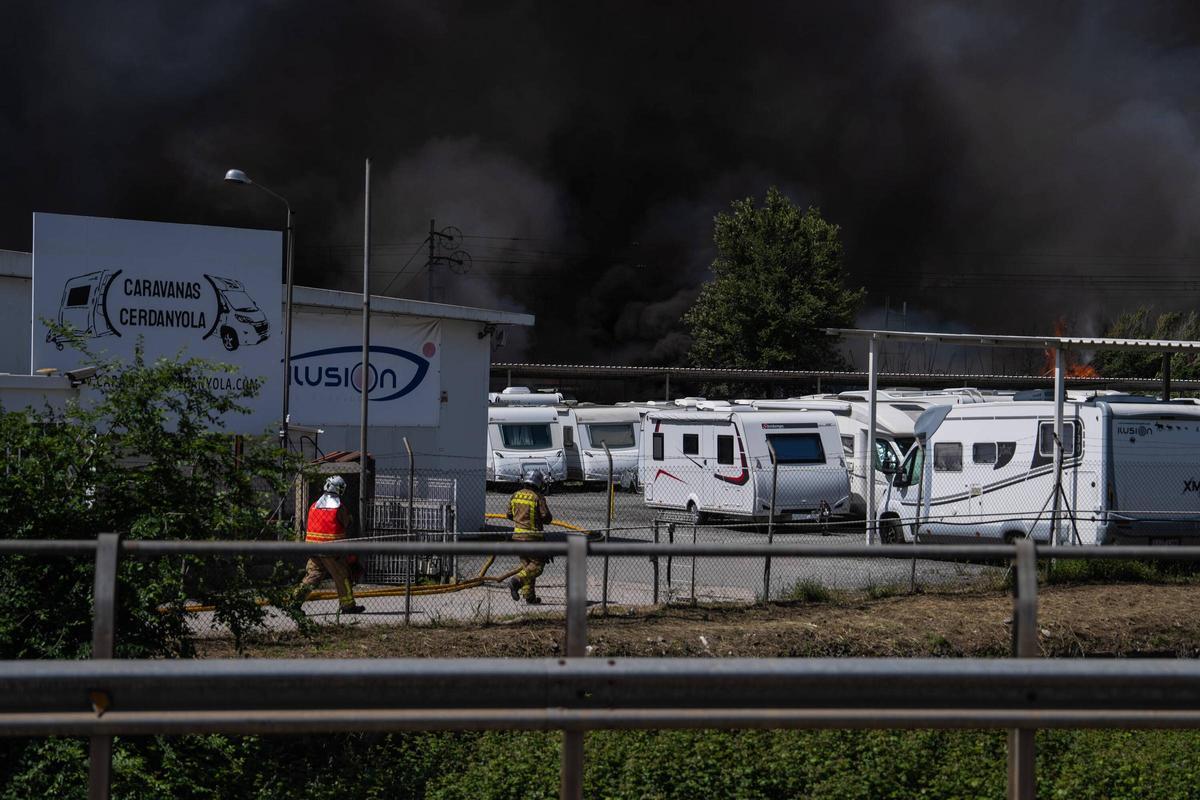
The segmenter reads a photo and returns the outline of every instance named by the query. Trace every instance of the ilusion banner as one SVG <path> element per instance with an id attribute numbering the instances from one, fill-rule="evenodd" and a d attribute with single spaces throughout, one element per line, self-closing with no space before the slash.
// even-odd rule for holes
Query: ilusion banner
<path id="1" fill-rule="evenodd" d="M 130 359 L 140 340 L 149 359 L 182 353 L 228 364 L 235 370 L 213 379 L 218 388 L 235 389 L 253 381 L 260 390 L 249 415 L 234 415 L 225 421 L 227 431 L 259 434 L 278 424 L 282 402 L 282 371 L 281 286 L 282 236 L 280 232 L 37 213 L 34 217 L 32 368 L 53 367 L 63 371 L 79 366 L 80 353 L 64 345 L 63 336 L 46 324 L 49 320 L 82 335 L 95 353 Z"/>
<path id="2" fill-rule="evenodd" d="M 359 425 L 363 379 L 362 358 L 361 315 L 296 311 L 293 324 L 292 375 L 290 402 L 292 424 L 306 425 Z M 371 325 L 371 345 L 366 381 L 369 403 L 368 412 L 370 426 L 426 427 L 439 425 L 441 388 L 441 326 L 437 321 L 400 319 L 373 314 Z"/>

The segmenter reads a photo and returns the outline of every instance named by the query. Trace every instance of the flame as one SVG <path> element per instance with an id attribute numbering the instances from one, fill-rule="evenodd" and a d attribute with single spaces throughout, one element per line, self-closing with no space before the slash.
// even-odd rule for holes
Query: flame
<path id="1" fill-rule="evenodd" d="M 1064 353 L 1064 373 L 1065 377 L 1084 378 L 1097 378 L 1102 376 L 1089 364 L 1079 363 L 1077 354 L 1069 350 Z M 1053 349 L 1047 349 L 1045 353 L 1043 371 L 1043 376 L 1054 376 L 1055 358 Z M 1054 332 L 1055 337 L 1061 337 L 1066 335 L 1066 318 L 1060 317 L 1055 321 Z"/>

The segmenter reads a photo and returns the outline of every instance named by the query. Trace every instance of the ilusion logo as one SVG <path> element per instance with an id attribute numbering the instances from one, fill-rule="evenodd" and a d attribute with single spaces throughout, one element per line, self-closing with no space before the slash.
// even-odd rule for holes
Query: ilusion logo
<path id="1" fill-rule="evenodd" d="M 431 359 L 436 353 L 436 344 L 427 341 L 422 348 L 423 356 L 397 348 L 378 345 L 371 345 L 367 384 L 368 400 L 380 402 L 396 400 L 409 394 L 420 386 L 429 369 Z M 333 389 L 348 388 L 358 394 L 362 391 L 362 346 L 352 345 L 311 351 L 292 355 L 292 385 Z"/>
<path id="2" fill-rule="evenodd" d="M 1133 435 L 1145 437 L 1153 434 L 1153 429 L 1145 425 L 1118 425 L 1117 430 L 1118 434 L 1125 435 Z"/>

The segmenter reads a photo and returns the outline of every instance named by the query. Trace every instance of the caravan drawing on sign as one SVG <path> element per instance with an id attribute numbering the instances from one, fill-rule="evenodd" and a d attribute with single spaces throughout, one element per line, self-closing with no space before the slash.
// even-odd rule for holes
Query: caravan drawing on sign
<path id="1" fill-rule="evenodd" d="M 96 338 L 109 335 L 121 336 L 119 332 L 112 324 L 107 315 L 107 296 L 108 288 L 121 271 L 100 270 L 71 278 L 64 285 L 57 318 L 58 323 L 73 332 L 88 338 Z M 54 344 L 61 352 L 65 340 L 62 335 L 52 331 L 47 334 L 46 341 Z"/>
<path id="2" fill-rule="evenodd" d="M 112 335 L 120 337 L 130 328 L 190 330 L 200 334 L 201 342 L 216 334 L 224 349 L 231 352 L 243 346 L 257 345 L 269 338 L 270 324 L 266 314 L 246 291 L 242 281 L 206 274 L 202 275 L 212 288 L 211 297 L 199 281 L 125 277 L 118 280 L 124 270 L 101 270 L 69 278 L 64 284 L 57 320 L 67 331 L 85 338 L 95 338 Z M 45 340 L 62 350 L 67 337 L 51 330 Z"/>

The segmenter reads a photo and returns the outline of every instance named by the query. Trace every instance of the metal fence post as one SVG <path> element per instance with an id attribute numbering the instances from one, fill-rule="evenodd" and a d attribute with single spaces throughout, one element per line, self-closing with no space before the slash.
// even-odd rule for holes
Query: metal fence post
<path id="1" fill-rule="evenodd" d="M 567 611 L 566 654 L 569 658 L 586 657 L 587 628 L 587 540 L 585 536 L 567 535 L 568 548 L 566 576 L 567 589 L 566 593 Z M 564 730 L 561 759 L 560 796 L 563 800 L 581 800 L 583 796 L 584 737 L 583 730 Z"/>
<path id="2" fill-rule="evenodd" d="M 773 544 L 773 537 L 776 512 L 778 465 L 775 448 L 768 438 L 767 446 L 772 465 L 772 476 L 771 493 L 768 526 L 768 545 Z M 763 603 L 770 602 L 771 557 L 768 553 L 764 560 L 763 597 Z"/>
<path id="3" fill-rule="evenodd" d="M 614 477 L 612 456 L 608 444 L 604 441 L 603 446 L 607 459 L 607 505 L 606 525 L 604 541 L 609 542 L 613 515 L 614 493 Z M 609 568 L 609 557 L 605 555 L 603 561 L 602 588 L 602 613 L 607 616 L 608 608 Z"/>
<path id="4" fill-rule="evenodd" d="M 690 577 L 690 597 L 691 603 L 694 607 L 697 601 L 696 596 L 696 558 L 694 554 L 691 560 Z M 694 523 L 692 528 L 693 536 L 693 548 L 697 543 L 697 527 Z"/>
<path id="5" fill-rule="evenodd" d="M 1014 658 L 1030 658 L 1038 656 L 1036 549 L 1031 537 L 1016 540 L 1015 555 L 1014 604 L 1012 622 L 1012 649 Z M 1035 729 L 1015 728 L 1008 731 L 1008 768 L 1007 795 L 1010 800 L 1034 800 L 1036 793 L 1035 754 Z"/>
<path id="6" fill-rule="evenodd" d="M 408 458 L 408 499 L 406 529 L 410 541 L 416 541 L 415 528 L 415 458 L 407 437 L 403 437 L 403 442 Z M 407 565 L 405 581 L 404 626 L 410 626 L 413 573 L 415 562 L 414 556 L 410 553 L 407 557 Z"/>
<path id="7" fill-rule="evenodd" d="M 658 555 L 651 557 L 653 576 L 653 604 L 658 606 L 660 597 L 659 580 L 659 564 Z M 653 540 L 655 544 L 659 543 L 659 536 L 660 524 L 659 520 L 655 519 L 653 525 Z"/>
<path id="8" fill-rule="evenodd" d="M 673 587 L 673 555 L 668 554 L 666 561 L 666 579 L 668 604 L 671 600 Z M 674 544 L 675 525 L 672 521 L 667 524 L 668 544 Z"/>
<path id="9" fill-rule="evenodd" d="M 117 574 L 120 535 L 115 533 L 102 533 L 97 536 L 93 597 L 94 610 L 92 659 L 112 659 L 114 655 L 117 584 Z M 111 789 L 113 736 L 91 736 L 89 744 L 89 800 L 109 800 Z M 107 708 L 110 700 L 103 692 L 93 692 L 92 700 L 94 711 L 100 716 Z"/>

